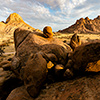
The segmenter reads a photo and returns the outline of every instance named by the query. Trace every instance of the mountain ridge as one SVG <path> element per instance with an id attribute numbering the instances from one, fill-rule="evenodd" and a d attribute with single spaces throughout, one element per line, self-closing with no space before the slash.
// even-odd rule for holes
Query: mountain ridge
<path id="1" fill-rule="evenodd" d="M 100 33 L 100 16 L 97 16 L 99 17 L 92 19 L 94 20 L 87 18 L 89 17 L 84 18 L 80 18 L 80 19 L 76 21 L 76 23 L 70 26 L 69 27 L 62 30 L 57 31 L 63 33 Z"/>

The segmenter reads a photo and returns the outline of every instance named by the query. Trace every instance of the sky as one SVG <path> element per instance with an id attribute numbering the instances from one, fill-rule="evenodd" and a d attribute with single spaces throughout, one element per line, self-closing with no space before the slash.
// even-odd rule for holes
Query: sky
<path id="1" fill-rule="evenodd" d="M 44 30 L 42 29 L 46 26 L 51 26 L 53 31 L 56 32 L 56 31 L 64 29 L 75 23 L 78 18 L 79 20 L 82 16 L 84 18 L 88 16 L 90 19 L 94 19 L 95 18 L 99 15 L 100 15 L 100 0 L 0 0 L 0 21 L 6 21 L 7 17 L 12 13 L 17 13 L 22 17 L 24 21 L 33 27 L 37 29 Z"/>

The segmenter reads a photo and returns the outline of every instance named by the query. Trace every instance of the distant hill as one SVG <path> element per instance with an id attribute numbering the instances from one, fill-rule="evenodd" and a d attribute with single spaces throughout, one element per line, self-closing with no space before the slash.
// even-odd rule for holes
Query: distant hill
<path id="1" fill-rule="evenodd" d="M 84 18 L 80 18 L 80 19 L 76 21 L 76 23 L 69 27 L 65 29 L 57 31 L 63 33 L 100 33 L 100 16 L 98 16 L 98 17 L 93 19 L 93 20 L 88 18 L 87 16 L 84 20 Z"/>
<path id="2" fill-rule="evenodd" d="M 10 14 L 8 18 L 7 17 L 6 22 L 2 21 L 1 23 L 0 21 L 0 43 L 1 45 L 3 41 L 4 42 L 5 40 L 5 42 L 12 39 L 13 41 L 13 34 L 15 30 L 16 29 L 22 27 L 20 28 L 25 28 L 26 30 L 35 31 L 40 31 L 41 33 L 41 30 L 37 29 L 34 28 L 29 25 L 23 21 L 22 17 L 18 14 L 17 13 L 14 13 Z"/>

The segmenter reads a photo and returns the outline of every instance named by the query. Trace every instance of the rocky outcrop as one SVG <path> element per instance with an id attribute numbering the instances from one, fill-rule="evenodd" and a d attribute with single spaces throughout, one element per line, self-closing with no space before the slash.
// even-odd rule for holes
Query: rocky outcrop
<path id="1" fill-rule="evenodd" d="M 99 72 L 100 70 L 100 66 L 99 68 L 100 60 L 99 62 L 100 58 L 100 50 L 99 52 L 100 45 L 100 41 L 98 40 L 99 41 L 90 42 L 92 43 L 87 43 L 77 47 L 71 55 L 70 57 L 71 61 L 67 63 L 66 68 L 70 69 L 70 71 L 74 73 L 76 75 L 84 74 L 86 72 Z M 66 72 L 67 74 L 67 69 Z"/>
<path id="2" fill-rule="evenodd" d="M 6 71 L 2 69 L 4 68 L 0 68 L 0 100 L 5 100 L 6 99 L 8 95 L 12 90 L 13 89 L 21 85 L 22 85 L 21 79 L 20 81 L 18 78 L 17 79 L 14 73 L 10 70 L 6 70 Z M 0 65 L 0 67 L 1 67 L 1 66 Z"/>
<path id="3" fill-rule="evenodd" d="M 24 85 L 27 91 L 32 97 L 36 97 L 38 95 L 41 88 L 41 87 L 46 80 L 48 71 L 47 64 L 50 61 L 54 63 L 54 65 L 59 64 L 66 65 L 68 58 L 68 52 L 72 51 L 71 50 L 70 46 L 69 46 L 61 41 L 57 39 L 49 37 L 47 39 L 44 34 L 40 32 L 32 32 L 28 30 L 26 30 L 22 28 L 18 28 L 14 33 L 14 40 L 15 44 L 16 52 L 15 56 L 12 59 L 12 65 L 11 70 L 16 74 L 17 78 L 21 79 L 24 83 Z M 48 29 L 45 30 L 48 31 Z"/>
<path id="4" fill-rule="evenodd" d="M 0 22 L 0 43 L 1 45 L 3 41 L 7 42 L 5 41 L 13 39 L 13 36 L 14 32 L 16 29 L 22 27 L 20 28 L 24 28 L 33 32 L 34 31 L 40 31 L 41 33 L 41 31 L 34 28 L 29 25 L 23 21 L 22 17 L 16 13 L 14 13 L 10 14 L 11 15 L 7 18 L 6 22 L 2 22 L 4 21 Z"/>
<path id="5" fill-rule="evenodd" d="M 8 96 L 6 100 L 25 100 L 23 99 L 28 100 L 34 100 L 28 93 L 24 86 L 20 86 L 22 87 L 19 87 L 13 90 L 12 91 L 9 96 Z"/>
<path id="6" fill-rule="evenodd" d="M 31 97 L 33 97 L 33 98 L 36 97 L 39 93 L 40 92 L 41 88 L 45 82 L 47 78 L 47 75 L 49 70 L 52 70 L 49 67 L 51 67 L 51 65 L 47 63 L 51 62 L 54 65 L 52 67 L 54 67 L 55 65 L 60 64 L 62 66 L 66 65 L 68 59 L 68 52 L 70 52 L 71 50 L 70 46 L 67 45 L 66 43 L 63 43 L 62 41 L 59 40 L 52 37 L 52 38 L 50 37 L 50 38 L 49 37 L 47 39 L 43 33 L 39 32 L 32 32 L 28 30 L 25 30 L 24 28 L 18 28 L 18 29 L 16 29 L 16 31 L 14 32 L 14 42 L 15 42 L 16 53 L 15 56 L 14 56 L 11 61 L 5 61 L 5 62 L 2 62 L 0 63 L 0 67 L 2 67 L 5 72 L 5 70 L 7 71 L 9 70 L 14 73 L 13 74 L 16 76 L 16 79 L 21 80 L 21 81 L 23 84 L 22 84 L 23 86 L 22 86 L 21 88 L 19 88 L 12 91 L 8 98 L 7 98 L 9 100 L 9 98 L 11 99 L 13 99 L 13 96 L 16 96 L 14 98 L 18 98 L 16 100 L 18 99 L 21 100 L 22 98 L 27 98 L 27 97 L 30 98 L 30 100 L 31 100 Z M 57 71 L 58 70 L 58 67 L 55 67 L 55 71 L 52 71 L 53 75 L 56 75 L 58 72 Z M 13 93 L 13 91 L 16 91 L 14 93 L 16 92 L 16 95 L 14 95 L 12 96 Z M 65 70 L 63 68 L 60 69 Z M 17 91 L 19 91 L 19 93 L 17 93 Z M 11 92 L 12 88 L 10 89 Z M 47 64 L 49 67 L 47 67 Z M 12 84 L 15 84 L 12 82 Z M 7 86 L 10 87 L 10 85 Z M 23 95 L 23 93 L 26 93 Z M 20 97 L 20 95 L 23 97 Z M 22 87 L 24 87 L 24 89 Z M 22 90 L 20 91 L 20 89 Z M 7 94 L 8 95 L 8 93 Z"/>
<path id="7" fill-rule="evenodd" d="M 23 28 L 28 29 L 26 30 L 31 30 L 32 31 L 36 29 L 32 27 L 24 22 L 21 16 L 16 13 L 13 13 L 11 14 L 10 15 L 7 19 L 5 23 L 6 25 L 5 30 L 3 30 L 7 33 L 6 34 L 14 35 L 13 34 L 16 28 L 20 27 Z"/>
<path id="8" fill-rule="evenodd" d="M 59 32 L 64 33 L 100 33 L 100 16 L 98 16 L 98 17 L 92 20 L 93 19 L 89 19 L 87 16 L 84 20 L 84 18 L 80 18 L 80 19 L 76 21 L 76 23 L 69 27 L 65 29 L 59 31 Z"/>
<path id="9" fill-rule="evenodd" d="M 57 82 L 47 86 L 46 87 L 44 90 L 43 88 L 40 94 L 35 100 L 99 100 L 100 98 L 100 73 L 96 74 L 91 73 L 93 74 L 82 76 L 84 77 L 80 77 L 80 76 L 76 78 L 69 80 L 68 80 L 61 82 Z"/>
<path id="10" fill-rule="evenodd" d="M 42 89 L 38 97 L 34 99 L 35 98 L 31 98 L 25 89 L 25 87 L 23 86 L 17 88 L 13 90 L 12 91 L 8 97 L 7 100 L 23 100 L 25 98 L 27 100 L 73 100 L 71 99 L 76 100 L 99 100 L 100 98 L 100 73 L 95 74 L 91 73 L 93 74 L 86 75 L 82 77 L 79 76 L 79 77 L 73 79 L 60 82 L 53 83 L 48 85 L 44 86 L 44 89 Z"/>
<path id="11" fill-rule="evenodd" d="M 45 38 L 43 34 L 44 33 L 35 32 L 31 32 L 27 30 L 21 29 L 17 29 L 15 32 L 14 36 L 16 52 L 17 52 L 17 56 L 21 58 L 20 59 L 23 61 L 21 62 L 26 62 L 27 60 L 27 56 L 28 58 L 31 53 L 36 53 L 40 51 L 46 53 L 46 54 L 51 53 L 51 54 L 54 53 L 57 57 L 59 61 L 59 63 L 63 62 L 62 63 L 66 62 L 64 61 L 66 58 L 67 52 L 71 50 L 70 46 L 57 39 L 53 38 Z M 64 60 L 59 60 L 62 59 Z M 25 55 L 25 59 L 24 57 Z"/>
<path id="12" fill-rule="evenodd" d="M 75 33 L 72 37 L 70 41 L 70 45 L 73 50 L 78 46 L 81 45 L 81 41 L 79 36 Z"/>
<path id="13" fill-rule="evenodd" d="M 21 86 L 13 90 L 12 91 L 9 95 L 7 99 L 8 100 L 12 99 L 13 100 L 21 100 L 24 98 L 27 100 L 51 100 L 51 99 L 55 100 L 76 99 L 76 100 L 81 99 L 81 100 L 88 99 L 86 100 L 93 99 L 100 99 L 99 86 L 100 86 L 99 82 L 100 78 L 100 67 L 99 69 L 100 63 L 100 54 L 99 50 L 100 46 L 100 41 L 95 41 L 90 43 L 82 44 L 82 45 L 75 48 L 74 52 L 70 53 L 70 52 L 71 50 L 69 46 L 55 38 L 45 38 L 45 36 L 41 33 L 37 32 L 33 32 L 23 29 L 18 28 L 14 33 L 14 37 L 15 43 L 16 53 L 11 62 L 11 69 L 10 69 L 15 75 L 17 79 L 22 80 L 20 81 L 24 83 Z M 66 78 L 66 81 L 53 83 L 48 85 L 48 80 L 50 77 L 49 78 L 50 72 L 52 77 L 56 77 L 56 78 L 65 80 Z M 72 78 L 69 81 L 68 78 Z M 69 56 L 68 53 L 69 53 L 71 54 Z M 46 84 L 43 83 L 47 82 Z M 89 73 L 92 72 L 94 73 Z"/>
<path id="14" fill-rule="evenodd" d="M 68 100 L 72 99 L 77 100 L 81 99 L 82 100 L 90 100 L 88 99 L 95 100 L 100 99 L 100 92 L 99 94 L 100 88 L 100 72 L 100 54 L 99 50 L 100 46 L 100 41 L 92 41 L 94 42 L 84 44 L 80 46 L 75 46 L 74 50 L 72 53 L 70 46 L 65 43 L 64 43 L 58 39 L 56 39 L 53 37 L 46 37 L 43 32 L 39 32 L 28 30 L 24 28 L 17 28 L 14 33 L 14 40 L 16 53 L 12 59 L 5 62 L 1 62 L 0 65 L 3 69 L 1 70 L 0 77 L 0 99 L 15 100 L 20 100 L 24 99 L 29 100 Z M 79 38 L 75 33 L 74 39 L 73 39 L 76 43 L 79 42 Z M 61 80 L 61 82 L 59 82 L 53 83 L 51 82 L 59 81 Z M 9 18 L 7 22 L 8 24 L 9 22 Z M 10 95 L 7 97 L 8 93 Z M 46 28 L 46 32 L 48 32 L 47 30 Z M 65 81 L 62 80 L 67 80 Z"/>

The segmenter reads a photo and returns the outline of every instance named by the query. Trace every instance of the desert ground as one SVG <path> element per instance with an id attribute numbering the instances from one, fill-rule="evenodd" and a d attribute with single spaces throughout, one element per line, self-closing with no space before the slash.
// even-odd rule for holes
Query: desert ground
<path id="1" fill-rule="evenodd" d="M 8 37 L 10 36 L 7 36 L 3 38 L 1 36 L 0 43 L 1 47 L 0 47 L 2 51 L 3 49 L 4 53 L 2 53 L 0 58 L 0 62 L 4 60 L 6 60 L 13 57 L 15 53 L 15 49 L 14 44 L 13 36 L 9 38 Z M 89 42 L 96 40 L 99 40 L 100 38 L 100 34 L 77 34 L 79 35 L 82 42 L 82 43 Z M 67 34 L 66 32 L 66 34 L 62 33 L 64 34 L 60 33 L 55 33 L 54 36 L 54 38 L 57 38 L 61 40 L 61 41 L 65 41 L 68 45 L 70 42 L 70 40 L 73 34 L 73 33 L 68 34 L 70 33 Z M 8 39 L 7 41 L 5 40 Z M 3 45 L 5 46 L 2 46 Z"/>

